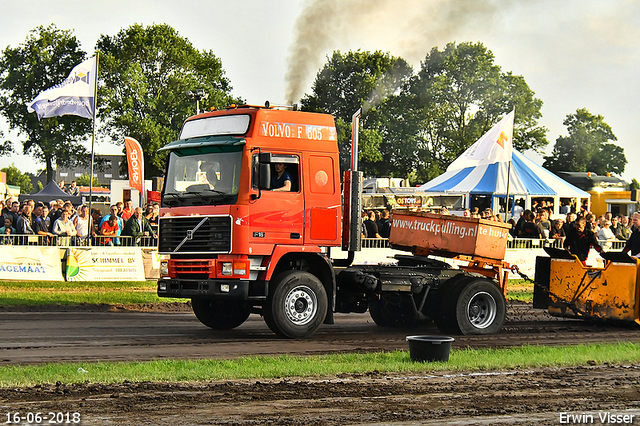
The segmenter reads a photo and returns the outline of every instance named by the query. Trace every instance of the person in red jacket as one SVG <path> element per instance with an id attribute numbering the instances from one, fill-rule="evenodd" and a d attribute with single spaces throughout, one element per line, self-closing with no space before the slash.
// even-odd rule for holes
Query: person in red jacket
<path id="1" fill-rule="evenodd" d="M 121 217 L 125 223 L 127 222 L 129 218 L 133 215 L 134 211 L 133 207 L 131 206 L 133 205 L 132 200 L 128 199 L 129 200 L 125 200 L 125 207 L 122 211 L 121 213 Z"/>

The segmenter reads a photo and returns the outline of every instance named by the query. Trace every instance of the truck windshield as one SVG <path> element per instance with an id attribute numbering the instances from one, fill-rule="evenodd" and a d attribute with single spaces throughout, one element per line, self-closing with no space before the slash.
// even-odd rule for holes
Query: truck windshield
<path id="1" fill-rule="evenodd" d="M 162 206 L 203 205 L 233 204 L 237 201 L 242 153 L 241 148 L 233 147 L 205 147 L 197 149 L 189 149 L 173 151 L 169 154 L 168 165 L 162 199 Z"/>

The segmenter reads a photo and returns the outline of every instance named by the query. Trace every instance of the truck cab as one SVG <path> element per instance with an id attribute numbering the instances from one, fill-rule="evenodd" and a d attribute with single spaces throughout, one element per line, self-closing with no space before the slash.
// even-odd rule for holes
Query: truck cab
<path id="1" fill-rule="evenodd" d="M 184 124 L 179 139 L 162 148 L 168 153 L 159 224 L 159 250 L 167 259 L 162 261 L 158 292 L 161 297 L 190 298 L 196 315 L 204 324 L 217 329 L 230 329 L 242 324 L 252 312 L 261 313 L 272 330 L 287 337 L 301 337 L 314 331 L 323 322 L 333 322 L 331 302 L 335 293 L 335 278 L 330 264 L 320 247 L 340 246 L 342 212 L 337 137 L 333 116 L 272 108 L 243 106 L 210 112 L 189 118 Z M 290 179 L 290 191 L 271 188 L 279 169 L 284 168 Z"/>

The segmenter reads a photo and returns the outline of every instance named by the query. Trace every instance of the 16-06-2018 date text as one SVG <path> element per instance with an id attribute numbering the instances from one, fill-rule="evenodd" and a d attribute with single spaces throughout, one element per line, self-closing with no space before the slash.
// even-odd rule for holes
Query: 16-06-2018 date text
<path id="1" fill-rule="evenodd" d="M 80 424 L 81 420 L 81 415 L 77 412 L 28 412 L 24 413 L 18 412 L 8 412 L 6 415 L 6 419 L 5 424 L 16 424 L 39 425 L 48 424 L 46 425 L 63 424 Z"/>

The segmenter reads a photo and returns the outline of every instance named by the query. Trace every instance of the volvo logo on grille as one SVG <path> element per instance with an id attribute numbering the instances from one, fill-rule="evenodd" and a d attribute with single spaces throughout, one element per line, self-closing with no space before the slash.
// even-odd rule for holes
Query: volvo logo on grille
<path id="1" fill-rule="evenodd" d="M 173 252 L 177 252 L 186 242 L 193 239 L 193 234 L 210 218 L 206 217 L 205 217 L 197 224 L 193 229 L 186 232 L 186 236 L 182 241 L 173 251 Z"/>

